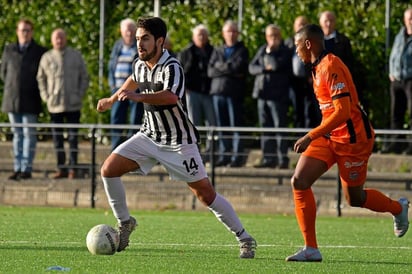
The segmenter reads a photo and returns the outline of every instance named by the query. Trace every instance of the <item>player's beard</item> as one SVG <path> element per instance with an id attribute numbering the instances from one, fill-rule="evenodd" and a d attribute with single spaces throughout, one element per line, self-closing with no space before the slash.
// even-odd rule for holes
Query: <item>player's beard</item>
<path id="1" fill-rule="evenodd" d="M 143 61 L 148 61 L 152 59 L 156 54 L 157 50 L 157 45 L 155 45 L 152 51 L 146 54 L 146 56 L 142 57 L 144 56 L 139 56 L 139 59 Z"/>

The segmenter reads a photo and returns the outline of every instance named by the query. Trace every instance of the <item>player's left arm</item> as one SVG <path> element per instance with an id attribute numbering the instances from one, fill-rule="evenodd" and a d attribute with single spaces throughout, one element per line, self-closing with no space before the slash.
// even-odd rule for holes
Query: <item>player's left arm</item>
<path id="1" fill-rule="evenodd" d="M 131 100 L 136 102 L 140 102 L 153 105 L 169 105 L 176 104 L 179 99 L 178 96 L 171 91 L 169 90 L 163 90 L 152 93 L 137 93 L 133 91 L 125 90 L 121 90 L 118 95 L 119 96 L 119 100 Z"/>
<path id="2" fill-rule="evenodd" d="M 310 131 L 305 135 L 299 139 L 297 141 L 294 146 L 294 151 L 300 153 L 306 150 L 306 148 L 310 145 L 311 141 L 327 134 L 341 125 L 345 122 L 350 118 L 351 110 L 351 102 L 350 91 L 348 90 L 349 86 L 347 84 L 348 79 L 345 79 L 343 73 L 328 73 L 325 75 L 326 79 L 326 83 L 330 90 L 332 100 L 333 108 L 333 112 L 329 116 L 325 118 L 319 126 L 315 128 Z"/>
<path id="3" fill-rule="evenodd" d="M 351 94 L 349 90 L 350 85 L 347 84 L 350 79 L 346 79 L 345 74 L 341 71 L 337 70 L 333 70 L 329 73 L 325 74 L 326 84 L 329 89 L 332 100 L 333 108 L 333 112 L 329 116 L 325 118 L 322 124 L 312 130 L 308 134 L 312 140 L 321 136 L 323 136 L 329 133 L 344 123 L 350 118 L 351 112 Z"/>
<path id="4" fill-rule="evenodd" d="M 305 151 L 306 149 L 314 139 L 324 136 L 348 120 L 350 116 L 350 100 L 349 96 L 342 97 L 333 99 L 334 110 L 332 114 L 322 122 L 322 124 L 308 132 L 308 133 L 299 139 L 297 141 L 294 146 L 294 151 L 299 153 Z"/>
<path id="5" fill-rule="evenodd" d="M 172 105 L 177 103 L 184 93 L 184 72 L 182 66 L 177 62 L 172 62 L 165 67 L 162 73 L 163 81 L 163 89 L 159 91 L 149 92 L 144 92 L 136 93 L 131 90 L 127 89 L 121 90 L 118 94 L 119 100 L 131 100 L 137 102 L 142 102 L 147 104 L 156 105 Z"/>

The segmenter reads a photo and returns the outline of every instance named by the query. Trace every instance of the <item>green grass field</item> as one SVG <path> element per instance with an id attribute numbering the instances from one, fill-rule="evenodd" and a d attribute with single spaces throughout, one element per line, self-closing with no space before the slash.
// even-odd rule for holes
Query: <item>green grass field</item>
<path id="1" fill-rule="evenodd" d="M 384 214 L 380 217 L 317 217 L 318 239 L 324 262 L 320 263 L 305 263 L 285 262 L 284 258 L 297 250 L 303 244 L 294 216 L 240 214 L 241 219 L 248 230 L 259 241 L 255 260 L 238 260 L 238 247 L 234 238 L 215 218 L 211 213 L 204 211 L 195 212 L 155 211 L 132 212 L 139 222 L 139 226 L 131 237 L 131 243 L 126 251 L 110 256 L 96 256 L 89 253 L 85 244 L 86 235 L 89 229 L 97 224 L 104 223 L 112 225 L 116 222 L 111 213 L 100 209 L 77 209 L 14 207 L 0 206 L 0 273 L 48 273 L 61 271 L 45 271 L 49 266 L 62 266 L 70 269 L 70 273 L 410 273 L 412 269 L 412 232 L 399 239 L 393 235 L 391 216 Z"/>

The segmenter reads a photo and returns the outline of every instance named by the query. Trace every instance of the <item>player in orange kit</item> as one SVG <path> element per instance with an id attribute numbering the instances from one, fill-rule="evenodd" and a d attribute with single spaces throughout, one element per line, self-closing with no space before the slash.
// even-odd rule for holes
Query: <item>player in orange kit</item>
<path id="1" fill-rule="evenodd" d="M 294 173 L 291 179 L 293 190 L 296 217 L 305 242 L 304 247 L 292 255 L 287 257 L 285 261 L 322 262 L 322 256 L 318 248 L 315 229 L 316 213 L 316 203 L 311 187 L 319 177 L 329 169 L 333 164 L 337 163 L 345 197 L 350 206 L 366 208 L 376 212 L 388 212 L 393 215 L 395 236 L 401 237 L 407 232 L 409 224 L 408 217 L 409 201 L 405 198 L 401 198 L 397 201 L 391 199 L 375 189 L 364 188 L 367 172 L 367 164 L 373 148 L 374 138 L 374 131 L 365 113 L 360 106 L 356 90 L 349 70 L 339 58 L 332 54 L 325 51 L 323 33 L 320 27 L 316 25 L 307 25 L 295 34 L 296 51 L 301 60 L 312 65 L 313 86 L 322 114 L 322 123 L 295 142 L 294 151 L 301 154 Z"/>

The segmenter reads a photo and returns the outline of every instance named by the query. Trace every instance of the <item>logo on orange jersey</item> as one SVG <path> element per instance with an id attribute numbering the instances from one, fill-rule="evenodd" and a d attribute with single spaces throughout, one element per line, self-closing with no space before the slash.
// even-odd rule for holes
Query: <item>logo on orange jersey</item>
<path id="1" fill-rule="evenodd" d="M 334 91 L 339 90 L 343 90 L 341 89 L 345 88 L 345 83 L 341 82 L 336 84 L 332 87 L 333 92 Z"/>

